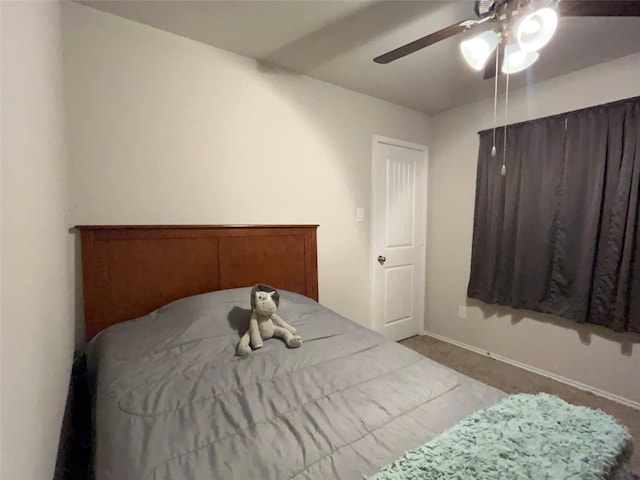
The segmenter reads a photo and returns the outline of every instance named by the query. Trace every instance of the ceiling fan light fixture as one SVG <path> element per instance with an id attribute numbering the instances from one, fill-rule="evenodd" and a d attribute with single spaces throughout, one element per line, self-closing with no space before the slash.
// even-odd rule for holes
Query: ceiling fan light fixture
<path id="1" fill-rule="evenodd" d="M 460 42 L 460 49 L 465 60 L 475 70 L 480 71 L 484 66 L 488 59 L 499 43 L 499 36 L 493 29 L 482 33 L 470 39 Z"/>
<path id="2" fill-rule="evenodd" d="M 534 64 L 539 57 L 539 53 L 523 51 L 517 44 L 510 44 L 505 47 L 505 56 L 502 68 L 502 72 L 506 74 L 513 74 L 524 70 Z"/>
<path id="3" fill-rule="evenodd" d="M 516 31 L 516 37 L 521 50 L 527 52 L 535 52 L 539 50 L 547 44 L 555 33 L 558 23 L 558 16 L 556 11 L 552 8 L 547 7 L 535 11 L 527 15 L 517 24 Z"/>

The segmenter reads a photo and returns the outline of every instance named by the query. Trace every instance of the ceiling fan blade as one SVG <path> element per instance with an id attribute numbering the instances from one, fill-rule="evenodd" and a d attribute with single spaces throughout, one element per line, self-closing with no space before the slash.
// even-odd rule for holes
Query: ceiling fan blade
<path id="1" fill-rule="evenodd" d="M 407 44 L 374 58 L 374 62 L 381 64 L 387 64 L 438 42 L 458 34 L 466 30 L 477 23 L 468 20 L 450 26 L 433 33 Z"/>
<path id="2" fill-rule="evenodd" d="M 498 74 L 500 76 L 502 66 L 504 59 L 504 52 L 505 46 L 503 42 L 501 42 L 491 55 L 486 64 L 483 75 L 483 79 L 490 79 L 495 77 L 496 73 L 496 62 L 499 57 Z"/>
<path id="3" fill-rule="evenodd" d="M 619 17 L 632 16 L 630 17 L 640 16 L 640 0 L 561 0 L 558 6 L 559 14 L 562 16 L 587 17 Z"/>

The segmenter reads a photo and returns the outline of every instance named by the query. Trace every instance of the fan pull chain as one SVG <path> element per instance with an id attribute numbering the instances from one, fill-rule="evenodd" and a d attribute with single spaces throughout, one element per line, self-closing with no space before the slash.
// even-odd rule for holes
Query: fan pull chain
<path id="1" fill-rule="evenodd" d="M 496 132 L 497 110 L 498 84 L 498 76 L 499 56 L 499 52 L 500 48 L 499 45 L 496 48 L 496 64 L 495 73 L 494 102 L 494 106 L 493 129 L 493 143 L 491 151 L 491 157 L 495 157 L 497 152 L 496 151 Z"/>
<path id="2" fill-rule="evenodd" d="M 501 170 L 501 175 L 505 177 L 506 171 L 506 156 L 507 134 L 507 126 L 508 104 L 509 82 L 509 74 L 507 74 L 506 77 L 505 103 L 504 129 L 503 142 L 503 158 Z"/>

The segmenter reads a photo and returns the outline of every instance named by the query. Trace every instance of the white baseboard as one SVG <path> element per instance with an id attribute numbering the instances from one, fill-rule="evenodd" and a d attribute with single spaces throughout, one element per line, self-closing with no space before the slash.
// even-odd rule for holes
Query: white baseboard
<path id="1" fill-rule="evenodd" d="M 425 335 L 489 357 L 499 361 L 537 374 L 591 393 L 598 396 L 624 405 L 635 409 L 640 410 L 640 402 L 629 399 L 582 383 L 514 360 L 487 351 L 429 331 L 422 330 L 419 335 Z"/>

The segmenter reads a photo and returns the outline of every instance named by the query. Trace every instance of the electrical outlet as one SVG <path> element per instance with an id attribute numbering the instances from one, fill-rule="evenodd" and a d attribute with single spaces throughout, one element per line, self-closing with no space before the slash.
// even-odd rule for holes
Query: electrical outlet
<path id="1" fill-rule="evenodd" d="M 458 309 L 458 317 L 461 319 L 466 319 L 467 317 L 467 307 L 465 306 L 459 306 Z"/>
<path id="2" fill-rule="evenodd" d="M 364 208 L 359 207 L 356 211 L 356 222 L 361 223 L 362 223 L 365 221 L 364 216 L 365 215 Z"/>

